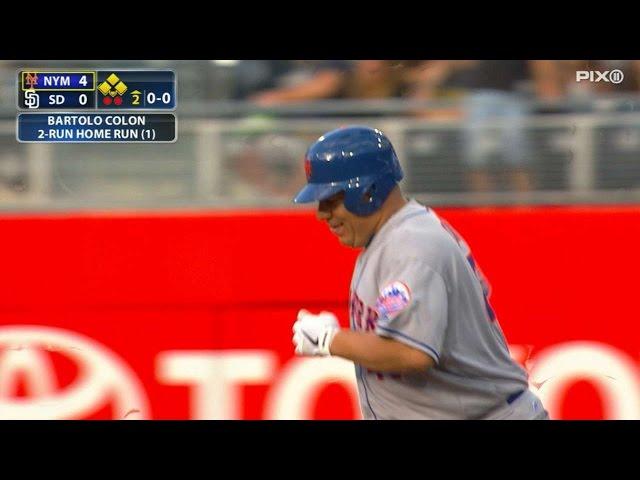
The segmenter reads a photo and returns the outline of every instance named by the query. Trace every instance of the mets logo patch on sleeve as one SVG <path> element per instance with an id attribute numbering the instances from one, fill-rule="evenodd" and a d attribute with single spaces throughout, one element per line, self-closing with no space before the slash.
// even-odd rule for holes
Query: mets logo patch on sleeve
<path id="1" fill-rule="evenodd" d="M 380 316 L 390 318 L 407 307 L 411 299 L 411 294 L 409 289 L 403 282 L 396 281 L 383 288 L 376 302 L 376 309 Z"/>

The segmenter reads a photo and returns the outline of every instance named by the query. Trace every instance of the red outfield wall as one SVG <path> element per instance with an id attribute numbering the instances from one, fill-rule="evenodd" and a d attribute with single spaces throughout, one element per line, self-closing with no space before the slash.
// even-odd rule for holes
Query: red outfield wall
<path id="1" fill-rule="evenodd" d="M 0 418 L 357 418 L 352 365 L 340 359 L 303 359 L 292 356 L 291 329 L 298 308 L 333 310 L 346 326 L 348 287 L 356 252 L 345 248 L 307 211 L 274 211 L 257 213 L 235 212 L 1 217 L 0 265 Z M 593 208 L 477 209 L 437 209 L 466 239 L 493 287 L 492 302 L 515 357 L 530 370 L 534 390 L 538 389 L 554 418 L 640 418 L 640 328 L 637 323 L 640 207 Z"/>

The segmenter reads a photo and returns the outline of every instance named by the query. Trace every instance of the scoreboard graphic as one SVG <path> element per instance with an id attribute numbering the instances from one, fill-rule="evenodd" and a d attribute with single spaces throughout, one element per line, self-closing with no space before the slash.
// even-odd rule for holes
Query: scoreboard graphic
<path id="1" fill-rule="evenodd" d="M 169 143 L 177 141 L 177 121 L 174 113 L 164 113 L 176 110 L 176 79 L 173 70 L 52 70 L 25 69 L 18 72 L 18 92 L 17 141 L 28 143 Z"/>

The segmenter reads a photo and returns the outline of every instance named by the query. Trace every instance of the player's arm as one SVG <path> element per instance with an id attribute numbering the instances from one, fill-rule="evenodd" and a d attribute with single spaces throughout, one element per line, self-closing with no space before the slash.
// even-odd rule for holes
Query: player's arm
<path id="1" fill-rule="evenodd" d="M 424 371 L 439 360 L 447 324 L 447 290 L 443 278 L 422 259 L 404 255 L 395 262 L 390 262 L 394 271 L 384 275 L 383 287 L 377 300 L 375 308 L 378 315 L 374 329 L 369 331 L 341 329 L 335 316 L 326 311 L 317 316 L 302 310 L 295 325 L 293 342 L 296 346 L 296 353 L 304 355 L 333 355 L 345 358 L 372 370 L 393 372 L 410 371 Z"/>
<path id="2" fill-rule="evenodd" d="M 390 338 L 382 337 L 373 332 L 360 332 L 343 329 L 336 332 L 329 347 L 330 355 L 339 356 L 352 361 L 368 369 L 383 372 L 423 372 L 435 364 L 435 360 L 424 352 Z"/>
<path id="3" fill-rule="evenodd" d="M 424 371 L 435 363 L 434 359 L 425 352 L 397 340 L 383 336 L 373 332 L 361 332 L 341 329 L 335 316 L 329 312 L 325 312 L 315 315 L 305 310 L 301 310 L 293 328 L 293 341 L 296 353 L 302 355 L 326 356 L 330 355 L 343 357 L 369 369 L 382 372 L 399 372 Z"/>

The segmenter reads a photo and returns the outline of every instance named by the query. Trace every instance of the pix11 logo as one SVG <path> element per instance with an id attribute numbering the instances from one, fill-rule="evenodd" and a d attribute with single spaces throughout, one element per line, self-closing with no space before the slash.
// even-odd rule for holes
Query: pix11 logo
<path id="1" fill-rule="evenodd" d="M 576 82 L 587 81 L 595 83 L 599 82 L 603 82 L 616 84 L 620 84 L 624 79 L 624 74 L 621 70 L 618 69 L 614 70 L 601 72 L 599 71 L 576 71 Z"/>

